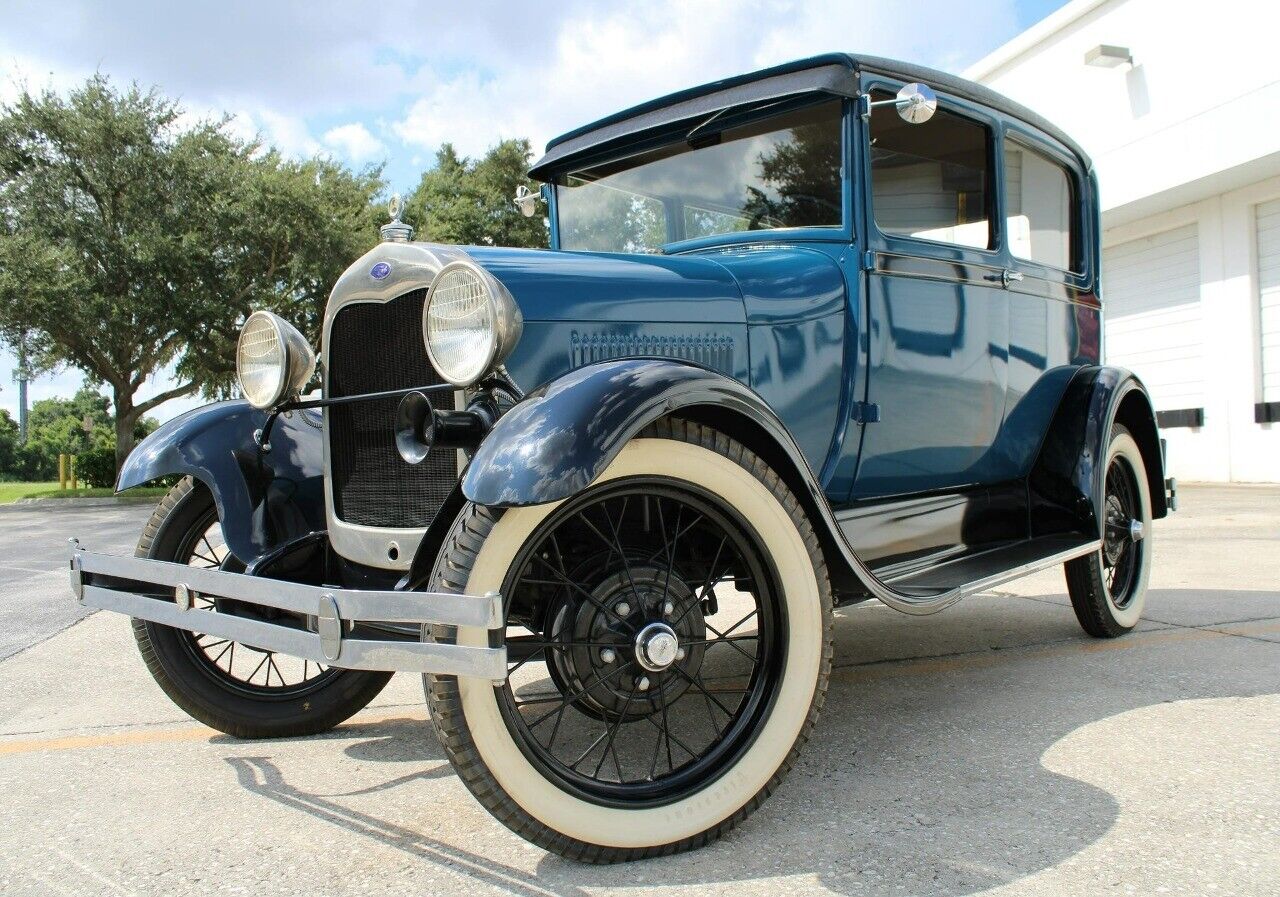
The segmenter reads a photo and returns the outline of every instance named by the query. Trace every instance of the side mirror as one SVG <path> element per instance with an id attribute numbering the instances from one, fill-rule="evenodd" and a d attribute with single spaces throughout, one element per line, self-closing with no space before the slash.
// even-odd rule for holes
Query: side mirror
<path id="1" fill-rule="evenodd" d="M 924 123 L 932 117 L 937 107 L 937 97 L 933 90 L 923 83 L 910 83 L 902 87 L 898 92 L 895 99 L 871 102 L 869 94 L 864 95 L 864 118 L 869 117 L 872 109 L 881 106 L 891 105 L 896 108 L 900 117 L 905 121 L 912 124 Z"/>
<path id="2" fill-rule="evenodd" d="M 514 203 L 524 217 L 533 217 L 537 211 L 536 204 L 544 200 L 541 191 L 537 192 L 530 191 L 526 185 L 520 184 L 516 189 Z"/>

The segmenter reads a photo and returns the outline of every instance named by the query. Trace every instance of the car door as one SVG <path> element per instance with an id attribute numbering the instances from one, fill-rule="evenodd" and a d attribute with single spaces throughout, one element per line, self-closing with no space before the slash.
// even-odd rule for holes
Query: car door
<path id="1" fill-rule="evenodd" d="M 1009 321 L 1006 414 L 998 444 L 998 458 L 1013 479 L 1027 474 L 1067 383 L 1080 365 L 1099 362 L 1099 303 L 1094 289 L 1093 226 L 1085 175 L 1078 159 L 1059 144 L 1015 122 L 1004 129 L 1001 149 L 1005 262 L 1013 275 L 1008 282 Z"/>
<path id="2" fill-rule="evenodd" d="M 982 108 L 943 96 L 933 117 L 921 124 L 906 123 L 889 107 L 876 108 L 862 126 L 861 176 L 866 203 L 864 268 L 866 273 L 868 376 L 861 451 L 851 499 L 959 488 L 992 480 L 992 448 L 1004 417 L 1007 370 L 1008 304 L 998 247 L 994 121 Z M 901 83 L 885 80 L 868 84 L 873 102 L 891 98 Z"/>

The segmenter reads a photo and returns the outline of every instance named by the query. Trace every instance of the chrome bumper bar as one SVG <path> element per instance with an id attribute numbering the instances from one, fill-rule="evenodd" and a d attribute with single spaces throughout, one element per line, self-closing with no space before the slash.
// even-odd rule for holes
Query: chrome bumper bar
<path id="1" fill-rule="evenodd" d="M 200 633 L 341 668 L 467 676 L 502 682 L 506 676 L 506 649 L 470 647 L 451 644 L 348 637 L 352 625 L 359 623 L 435 624 L 503 630 L 502 598 L 496 593 L 477 596 L 446 593 L 333 589 L 142 558 L 98 554 L 85 551 L 72 539 L 70 574 L 72 591 L 81 605 L 113 611 L 167 626 Z M 314 630 L 193 607 L 196 594 L 289 612 L 314 622 Z"/>

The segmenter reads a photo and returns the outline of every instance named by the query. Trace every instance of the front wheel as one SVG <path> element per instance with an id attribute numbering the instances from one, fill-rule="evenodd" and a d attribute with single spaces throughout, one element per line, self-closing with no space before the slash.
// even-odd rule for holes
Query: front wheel
<path id="1" fill-rule="evenodd" d="M 343 670 L 217 638 L 136 619 L 132 621 L 134 634 L 146 666 L 164 692 L 182 709 L 199 722 L 239 738 L 261 738 L 308 735 L 326 731 L 356 713 L 376 697 L 390 679 L 390 673 Z M 201 567 L 243 571 L 226 548 L 212 493 L 190 478 L 184 478 L 163 498 L 145 528 L 136 551 L 138 556 Z M 196 607 L 217 612 L 223 610 L 214 599 L 199 596 Z M 296 625 L 307 626 L 300 618 Z"/>
<path id="2" fill-rule="evenodd" d="M 1151 561 L 1149 536 L 1151 531 L 1151 504 L 1144 462 L 1139 448 L 1127 429 L 1117 423 L 1113 429 L 1107 455 L 1103 504 L 1103 545 L 1097 552 L 1066 562 L 1065 571 L 1070 599 L 1081 626 L 1089 635 L 1100 638 L 1114 638 L 1129 632 L 1139 621 L 1145 601 Z"/>
<path id="3" fill-rule="evenodd" d="M 469 505 L 456 523 L 436 565 L 433 589 L 475 594 L 499 590 L 506 600 L 506 633 L 508 676 L 502 684 L 443 676 L 426 676 L 427 697 L 438 734 L 462 780 L 487 810 L 516 833 L 565 857 L 591 862 L 613 862 L 674 853 L 705 845 L 747 817 L 779 784 L 813 727 L 824 698 L 831 660 L 831 600 L 827 574 L 815 533 L 791 491 L 763 461 L 735 441 L 698 425 L 675 421 L 658 424 L 626 446 L 589 490 L 562 503 L 500 510 Z M 487 630 L 460 629 L 458 643 L 489 646 Z M 436 629 L 432 637 L 450 641 L 453 630 Z"/>

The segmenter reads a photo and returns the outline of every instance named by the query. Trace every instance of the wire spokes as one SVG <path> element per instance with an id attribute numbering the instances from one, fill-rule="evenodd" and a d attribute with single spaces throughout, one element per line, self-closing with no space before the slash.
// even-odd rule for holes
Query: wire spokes
<path id="1" fill-rule="evenodd" d="M 732 511 L 711 496 L 665 485 L 620 483 L 554 512 L 528 540 L 502 589 L 508 600 L 508 676 L 501 700 L 504 719 L 536 763 L 577 788 L 614 799 L 649 799 L 709 774 L 737 749 L 747 725 L 779 678 L 780 652 L 775 646 L 782 626 L 766 558 Z"/>

